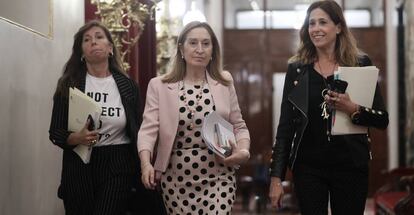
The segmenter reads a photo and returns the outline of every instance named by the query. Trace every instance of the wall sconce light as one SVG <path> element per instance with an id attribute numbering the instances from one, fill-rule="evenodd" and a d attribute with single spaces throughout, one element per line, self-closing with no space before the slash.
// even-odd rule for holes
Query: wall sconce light
<path id="1" fill-rule="evenodd" d="M 108 29 L 111 33 L 113 37 L 115 45 L 120 52 L 123 63 L 123 67 L 127 72 L 130 67 L 128 61 L 131 48 L 135 45 L 144 29 L 145 24 L 144 23 L 147 18 L 152 15 L 156 5 L 150 8 L 145 3 L 141 3 L 137 0 L 91 0 L 91 4 L 97 5 L 97 11 L 94 13 L 99 16 L 102 22 Z"/>

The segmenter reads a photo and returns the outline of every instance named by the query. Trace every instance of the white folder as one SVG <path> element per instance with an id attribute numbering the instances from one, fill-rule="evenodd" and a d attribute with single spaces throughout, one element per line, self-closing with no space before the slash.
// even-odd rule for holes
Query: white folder
<path id="1" fill-rule="evenodd" d="M 101 106 L 91 98 L 78 89 L 76 88 L 69 88 L 69 100 L 68 123 L 68 130 L 73 132 L 77 132 L 81 130 L 85 125 L 87 121 L 88 116 L 91 114 L 96 126 L 99 121 L 102 110 Z M 92 150 L 92 148 L 81 144 L 78 144 L 73 150 L 77 153 L 84 163 L 89 163 Z"/>
<path id="2" fill-rule="evenodd" d="M 373 103 L 377 81 L 378 79 L 379 69 L 374 66 L 369 66 L 367 67 L 339 67 L 336 75 L 335 73 L 335 78 L 338 79 L 343 80 L 348 82 L 348 86 L 346 90 L 350 97 L 353 102 L 360 105 L 371 108 Z M 363 134 L 368 132 L 368 127 L 363 126 L 359 126 L 352 123 L 349 115 L 340 111 L 336 111 L 332 118 L 332 135 L 355 134 Z"/>
<path id="3" fill-rule="evenodd" d="M 201 131 L 203 139 L 208 148 L 218 155 L 223 158 L 227 157 L 227 150 L 221 147 L 218 143 L 220 142 L 224 143 L 225 142 L 231 141 L 236 145 L 236 140 L 233 131 L 233 125 L 222 117 L 215 111 L 212 111 L 205 117 L 203 123 Z"/>

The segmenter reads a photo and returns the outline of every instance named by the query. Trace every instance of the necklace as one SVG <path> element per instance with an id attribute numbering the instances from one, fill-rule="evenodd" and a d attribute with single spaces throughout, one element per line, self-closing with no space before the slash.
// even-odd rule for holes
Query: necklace
<path id="1" fill-rule="evenodd" d="M 330 113 L 333 111 L 329 104 L 325 101 L 325 96 L 331 88 L 330 86 L 325 79 L 322 67 L 320 66 L 319 59 L 317 62 L 317 66 L 319 67 L 319 71 L 322 77 L 322 78 L 324 85 L 325 88 L 321 91 L 321 95 L 324 101 L 320 104 L 321 109 L 322 111 L 321 115 L 326 122 L 327 124 L 326 131 L 328 143 L 332 139 L 330 138 L 331 134 L 330 129 L 331 131 L 330 117 Z M 333 65 L 333 67 L 329 74 L 333 74 L 335 70 L 337 64 L 336 61 Z M 328 77 L 327 75 L 326 79 Z"/>
<path id="2" fill-rule="evenodd" d="M 196 100 L 194 105 L 194 109 L 190 108 L 187 98 L 187 93 L 186 93 L 184 80 L 180 82 L 181 87 L 180 88 L 183 98 L 185 107 L 189 113 L 189 118 L 191 119 L 190 126 L 189 128 L 192 129 L 194 128 L 194 117 L 196 110 L 196 109 L 199 105 L 200 100 L 201 100 L 204 87 L 205 83 L 205 79 L 204 78 L 201 84 L 199 92 L 196 95 Z"/>
<path id="3" fill-rule="evenodd" d="M 319 69 L 320 74 L 324 77 L 325 77 L 324 74 L 323 70 L 324 71 L 321 66 L 319 60 L 317 61 L 317 65 Z M 333 66 L 328 76 L 327 77 L 330 75 L 332 75 L 334 72 L 337 64 L 336 61 L 333 65 Z"/>

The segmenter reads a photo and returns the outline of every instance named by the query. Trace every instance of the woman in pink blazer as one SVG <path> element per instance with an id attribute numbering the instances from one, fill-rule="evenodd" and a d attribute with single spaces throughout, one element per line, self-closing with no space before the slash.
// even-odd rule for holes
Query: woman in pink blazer
<path id="1" fill-rule="evenodd" d="M 234 166 L 246 162 L 250 156 L 249 150 L 250 142 L 249 132 L 242 117 L 231 75 L 227 72 L 222 72 L 220 50 L 217 38 L 208 23 L 192 22 L 185 26 L 178 38 L 176 55 L 172 63 L 172 70 L 166 75 L 154 78 L 149 83 L 142 125 L 138 133 L 138 149 L 141 162 L 143 185 L 149 189 L 154 189 L 156 185 L 160 183 L 165 206 L 169 214 L 184 214 L 184 212 L 192 214 L 230 214 L 235 197 L 236 183 Z M 201 126 L 205 116 L 213 110 L 217 112 L 228 121 L 233 124 L 236 143 L 232 144 L 233 148 L 232 155 L 224 159 L 220 158 L 207 148 L 201 137 Z M 154 166 L 151 162 L 156 153 Z"/>

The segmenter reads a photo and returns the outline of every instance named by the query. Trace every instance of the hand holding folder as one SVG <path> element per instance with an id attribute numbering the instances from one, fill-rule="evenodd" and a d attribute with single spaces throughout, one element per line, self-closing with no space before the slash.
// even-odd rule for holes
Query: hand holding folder
<path id="1" fill-rule="evenodd" d="M 78 89 L 76 88 L 69 88 L 69 100 L 68 123 L 68 130 L 74 132 L 78 132 L 83 129 L 88 118 L 89 120 L 89 125 L 88 130 L 95 130 L 95 122 L 98 122 L 101 114 L 102 110 L 101 106 L 91 98 Z M 90 158 L 92 150 L 92 148 L 86 145 L 78 144 L 73 150 L 77 153 L 84 163 L 89 163 Z"/>
<path id="2" fill-rule="evenodd" d="M 366 67 L 338 67 L 338 73 L 334 75 L 336 79 L 345 80 L 348 84 L 346 91 L 350 97 L 353 102 L 360 105 L 371 108 L 373 103 L 378 76 L 379 71 L 377 67 L 373 66 Z M 368 132 L 368 128 L 363 126 L 359 126 L 352 123 L 349 115 L 340 111 L 336 111 L 332 118 L 332 135 L 355 134 L 362 134 Z"/>
<path id="3" fill-rule="evenodd" d="M 229 142 L 237 143 L 236 142 L 235 136 L 233 132 L 233 125 L 220 116 L 215 110 L 206 116 L 203 122 L 202 128 L 201 133 L 202 131 L 202 137 L 207 146 L 211 150 L 220 157 L 225 158 L 231 155 L 232 149 Z"/>

